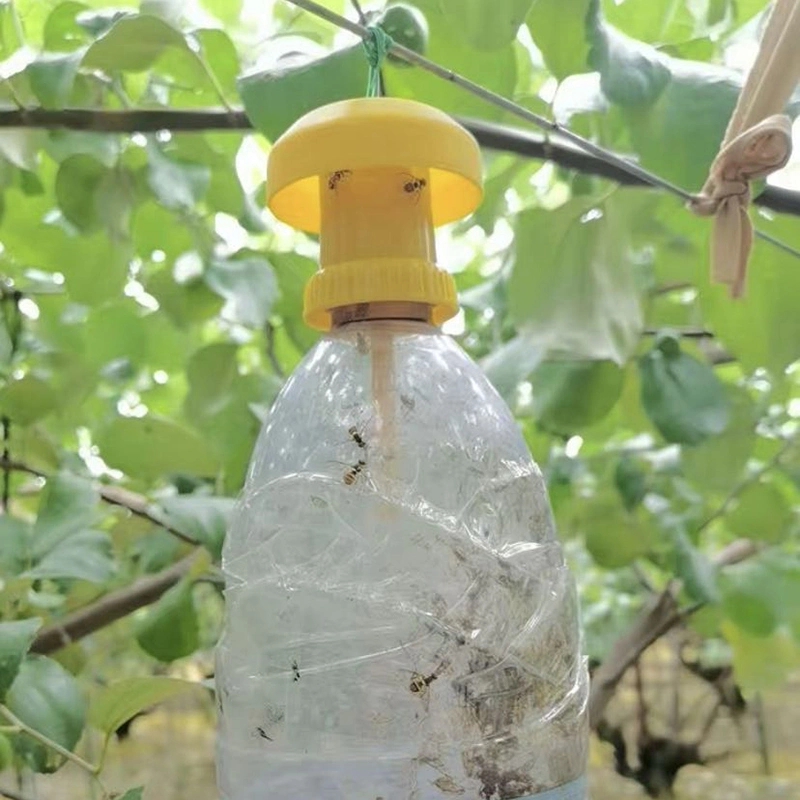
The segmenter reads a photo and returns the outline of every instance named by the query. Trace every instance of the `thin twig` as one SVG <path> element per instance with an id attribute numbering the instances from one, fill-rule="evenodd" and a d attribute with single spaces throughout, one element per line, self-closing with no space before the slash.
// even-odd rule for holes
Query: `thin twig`
<path id="1" fill-rule="evenodd" d="M 21 720 L 9 709 L 4 705 L 0 703 L 0 715 L 12 724 L 19 728 L 19 730 L 55 752 L 84 770 L 97 779 L 98 769 L 95 765 L 90 764 L 82 758 L 28 725 Z"/>
<path id="2" fill-rule="evenodd" d="M 641 657 L 633 665 L 637 698 L 637 715 L 639 727 L 638 737 L 640 742 L 645 742 L 649 737 L 649 731 L 647 717 L 647 708 L 645 699 L 641 663 Z"/>
<path id="3" fill-rule="evenodd" d="M 3 445 L 2 458 L 4 463 L 3 472 L 2 499 L 1 505 L 3 513 L 7 513 L 10 500 L 10 485 L 11 469 L 7 466 L 10 453 L 9 449 L 10 435 L 10 420 L 8 416 L 3 415 L 0 421 L 2 425 L 2 435 Z"/>
<path id="4" fill-rule="evenodd" d="M 428 59 L 418 53 L 395 42 L 389 49 L 390 53 L 439 77 L 454 84 L 493 105 L 503 109 L 551 134 L 555 134 L 571 142 L 587 152 L 650 185 L 667 191 L 687 202 L 693 199 L 693 194 L 662 177 L 568 129 L 556 122 L 540 115 L 472 81 L 467 78 Z M 285 0 L 364 39 L 370 36 L 368 29 L 321 5 L 313 0 Z M 800 251 L 756 229 L 755 235 L 800 258 Z"/>
<path id="5" fill-rule="evenodd" d="M 199 551 L 195 550 L 186 556 L 160 572 L 140 578 L 130 585 L 105 595 L 84 607 L 70 613 L 60 621 L 45 626 L 39 630 L 30 648 L 33 653 L 46 654 L 54 652 L 126 616 L 136 610 L 151 604 L 157 600 L 189 572 Z"/>
<path id="6" fill-rule="evenodd" d="M 269 320 L 265 325 L 266 353 L 267 357 L 276 375 L 282 378 L 285 377 L 285 372 L 277 357 L 275 346 L 275 328 Z"/>
<path id="7" fill-rule="evenodd" d="M 97 490 L 102 500 L 110 504 L 122 507 L 126 509 L 136 516 L 140 517 L 165 530 L 185 543 L 195 546 L 202 544 L 196 538 L 177 529 L 166 523 L 151 512 L 151 503 L 143 496 L 135 493 L 121 487 L 101 484 L 97 486 Z M 10 459 L 4 455 L 0 460 L 0 467 L 5 470 L 12 470 L 24 472 L 45 479 L 50 478 L 47 474 L 24 463 Z"/>
<path id="8" fill-rule="evenodd" d="M 698 527 L 696 533 L 702 532 L 715 521 L 726 514 L 732 504 L 746 488 L 755 483 L 766 473 L 777 466 L 782 458 L 793 444 L 794 439 L 788 439 L 776 453 L 757 470 L 739 482 L 729 493 L 717 509 L 708 516 Z"/>
<path id="9" fill-rule="evenodd" d="M 365 14 L 360 4 L 359 0 L 350 0 L 356 12 L 359 19 L 361 25 L 367 25 L 367 19 Z"/>

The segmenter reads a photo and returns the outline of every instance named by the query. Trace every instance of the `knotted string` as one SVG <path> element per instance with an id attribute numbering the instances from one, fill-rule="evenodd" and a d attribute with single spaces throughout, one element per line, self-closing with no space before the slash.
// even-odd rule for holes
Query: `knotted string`
<path id="1" fill-rule="evenodd" d="M 369 67 L 366 92 L 366 97 L 375 97 L 380 95 L 381 89 L 380 69 L 385 58 L 393 43 L 392 38 L 378 25 L 372 25 L 367 28 L 370 35 L 362 41 Z"/>

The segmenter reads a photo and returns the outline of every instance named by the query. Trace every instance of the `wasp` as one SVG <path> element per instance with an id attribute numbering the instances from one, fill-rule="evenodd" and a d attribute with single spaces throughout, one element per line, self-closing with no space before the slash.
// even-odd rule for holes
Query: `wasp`
<path id="1" fill-rule="evenodd" d="M 295 659 L 292 663 L 291 667 L 293 674 L 293 681 L 296 682 L 300 680 L 300 672 L 298 664 Z"/>
<path id="2" fill-rule="evenodd" d="M 260 737 L 269 741 L 273 741 L 273 739 L 268 735 L 263 727 L 257 725 L 256 731 Z"/>
<path id="3" fill-rule="evenodd" d="M 334 191 L 338 184 L 352 174 L 351 170 L 346 169 L 342 170 L 338 170 L 333 172 L 329 175 L 327 183 L 329 190 Z"/>
<path id="4" fill-rule="evenodd" d="M 409 685 L 409 689 L 412 693 L 424 696 L 428 688 L 449 665 L 445 660 L 434 671 L 427 676 L 417 672 L 413 672 Z"/>
<path id="5" fill-rule="evenodd" d="M 354 484 L 359 475 L 366 467 L 366 463 L 363 459 L 359 459 L 357 463 L 346 471 L 343 477 L 343 481 L 345 485 L 350 486 Z"/>
<path id="6" fill-rule="evenodd" d="M 413 196 L 416 203 L 418 201 L 422 191 L 427 186 L 427 181 L 423 178 L 418 178 L 408 173 L 402 187 L 405 193 Z"/>
<path id="7" fill-rule="evenodd" d="M 355 443 L 359 448 L 365 449 L 367 445 L 366 442 L 358 431 L 356 426 L 351 426 L 348 430 L 349 434 Z"/>

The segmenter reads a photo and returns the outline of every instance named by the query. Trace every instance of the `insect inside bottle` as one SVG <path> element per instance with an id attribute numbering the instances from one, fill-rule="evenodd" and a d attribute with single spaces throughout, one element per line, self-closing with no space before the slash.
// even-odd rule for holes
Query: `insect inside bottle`
<path id="1" fill-rule="evenodd" d="M 409 685 L 409 689 L 412 693 L 424 696 L 428 688 L 444 671 L 449 664 L 444 660 L 433 672 L 428 675 L 424 675 L 418 672 L 413 672 Z"/>
<path id="2" fill-rule="evenodd" d="M 338 170 L 330 173 L 327 183 L 329 190 L 334 191 L 342 180 L 344 180 L 352 174 L 351 170 L 346 169 L 342 170 Z"/>
<path id="3" fill-rule="evenodd" d="M 362 448 L 362 449 L 366 448 L 366 442 L 359 432 L 356 426 L 351 426 L 348 430 L 349 434 L 358 447 Z"/>
<path id="4" fill-rule="evenodd" d="M 353 485 L 361 472 L 366 468 L 366 462 L 360 458 L 358 462 L 346 471 L 343 477 L 343 482 L 349 486 Z"/>

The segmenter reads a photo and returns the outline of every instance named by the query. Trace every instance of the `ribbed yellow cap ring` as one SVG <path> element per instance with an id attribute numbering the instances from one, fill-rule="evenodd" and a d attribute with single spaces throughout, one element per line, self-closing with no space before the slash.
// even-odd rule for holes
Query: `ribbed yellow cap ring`
<path id="1" fill-rule="evenodd" d="M 396 258 L 385 258 L 337 264 L 335 268 L 318 272 L 306 284 L 304 296 L 304 320 L 311 328 L 329 329 L 331 320 L 330 310 L 352 304 L 396 301 L 417 302 L 432 305 L 431 320 L 434 324 L 440 324 L 456 314 L 458 309 L 457 296 L 454 280 L 450 274 L 423 260 Z"/>

